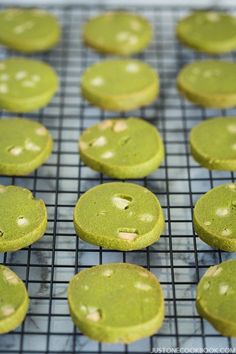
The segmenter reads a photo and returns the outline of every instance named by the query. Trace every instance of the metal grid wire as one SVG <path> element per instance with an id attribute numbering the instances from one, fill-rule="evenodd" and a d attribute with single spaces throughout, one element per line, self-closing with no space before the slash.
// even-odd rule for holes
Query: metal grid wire
<path id="1" fill-rule="evenodd" d="M 192 105 L 179 96 L 175 87 L 176 74 L 185 63 L 205 56 L 184 48 L 176 42 L 174 34 L 175 23 L 187 10 L 171 7 L 128 7 L 124 9 L 135 11 L 144 15 L 151 21 L 154 29 L 154 38 L 148 49 L 136 57 L 152 65 L 159 72 L 161 83 L 161 91 L 159 100 L 149 106 L 133 112 L 116 114 L 105 112 L 93 107 L 82 99 L 79 93 L 79 81 L 82 73 L 87 66 L 103 57 L 84 47 L 81 41 L 81 27 L 88 17 L 113 7 L 68 6 L 59 8 L 47 7 L 59 17 L 63 28 L 61 43 L 58 47 L 43 55 L 38 54 L 32 57 L 44 60 L 54 67 L 60 77 L 61 84 L 60 89 L 49 106 L 35 113 L 25 115 L 40 122 L 50 129 L 55 141 L 52 157 L 32 175 L 24 177 L 0 177 L 0 183 L 19 185 L 31 189 L 36 198 L 43 198 L 47 205 L 49 217 L 48 229 L 43 239 L 30 247 L 17 252 L 0 255 L 0 262 L 9 266 L 25 281 L 31 300 L 30 309 L 22 326 L 12 333 L 0 337 L 0 353 L 58 353 L 148 353 L 155 347 L 219 347 L 223 348 L 236 346 L 236 341 L 222 337 L 214 331 L 210 325 L 199 317 L 195 308 L 195 288 L 199 278 L 209 266 L 234 256 L 227 253 L 213 250 L 197 238 L 192 228 L 192 212 L 195 201 L 205 192 L 214 186 L 227 182 L 234 181 L 235 175 L 229 172 L 210 172 L 194 162 L 189 153 L 188 144 L 189 129 L 198 122 L 211 116 L 236 115 L 236 110 L 206 110 Z M 155 193 L 160 200 L 166 216 L 166 231 L 159 242 L 145 249 L 131 252 L 120 252 L 103 249 L 86 243 L 75 236 L 72 220 L 73 208 L 79 196 L 93 186 L 112 180 L 87 168 L 80 160 L 77 148 L 78 135 L 87 127 L 106 118 L 134 116 L 145 118 L 157 127 L 161 132 L 166 150 L 165 161 L 159 169 L 146 178 L 132 181 L 145 186 Z M 116 345 L 100 344 L 90 340 L 74 328 L 67 307 L 66 291 L 69 279 L 81 269 L 105 262 L 132 262 L 146 267 L 158 276 L 165 293 L 166 309 L 166 317 L 162 329 L 154 336 L 129 345 Z M 0 54 L 1 58 L 18 54 L 1 48 Z M 234 55 L 221 56 L 234 61 Z M 2 113 L 2 116 L 15 115 Z"/>

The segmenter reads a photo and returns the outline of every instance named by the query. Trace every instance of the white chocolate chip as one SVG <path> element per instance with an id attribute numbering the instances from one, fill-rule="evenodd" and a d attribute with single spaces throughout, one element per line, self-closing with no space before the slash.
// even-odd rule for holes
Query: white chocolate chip
<path id="1" fill-rule="evenodd" d="M 101 77 L 96 77 L 94 78 L 90 81 L 91 85 L 96 86 L 102 86 L 104 83 L 104 79 Z"/>
<path id="2" fill-rule="evenodd" d="M 213 76 L 213 74 L 211 70 L 206 70 L 203 72 L 203 76 L 207 78 Z"/>
<path id="3" fill-rule="evenodd" d="M 126 65 L 126 71 L 130 73 L 135 73 L 139 71 L 139 65 L 136 63 L 130 63 Z"/>
<path id="4" fill-rule="evenodd" d="M 137 233 L 135 232 L 119 231 L 118 233 L 118 237 L 124 240 L 128 241 L 132 241 L 137 237 Z"/>
<path id="5" fill-rule="evenodd" d="M 136 20 L 132 20 L 130 23 L 130 28 L 134 30 L 135 31 L 140 31 L 140 30 L 142 26 L 140 22 Z"/>
<path id="6" fill-rule="evenodd" d="M 210 286 L 210 283 L 206 281 L 207 282 L 204 282 L 203 288 L 204 290 L 208 290 Z"/>
<path id="7" fill-rule="evenodd" d="M 143 277 L 148 277 L 148 273 L 147 273 L 144 271 L 140 271 L 139 274 Z"/>
<path id="8" fill-rule="evenodd" d="M 231 148 L 236 151 L 236 143 L 232 145 Z"/>
<path id="9" fill-rule="evenodd" d="M 0 76 L 0 81 L 8 81 L 9 77 L 9 75 L 7 74 L 3 74 L 1 75 Z"/>
<path id="10" fill-rule="evenodd" d="M 86 292 L 89 288 L 89 286 L 88 285 L 84 285 L 83 287 Z"/>
<path id="11" fill-rule="evenodd" d="M 87 312 L 87 310 L 86 306 L 82 305 L 81 304 L 80 309 L 81 311 L 86 312 Z"/>
<path id="12" fill-rule="evenodd" d="M 92 144 L 92 146 L 96 147 L 100 147 L 105 145 L 107 144 L 107 140 L 106 137 L 102 136 L 98 137 Z"/>
<path id="13" fill-rule="evenodd" d="M 127 123 L 123 120 L 118 120 L 120 121 L 116 121 L 113 127 L 114 132 L 121 132 L 127 129 Z"/>
<path id="14" fill-rule="evenodd" d="M 232 183 L 228 185 L 228 188 L 232 190 L 232 191 L 236 191 L 236 184 L 234 183 Z"/>
<path id="15" fill-rule="evenodd" d="M 1 94 L 5 94 L 8 93 L 8 87 L 6 83 L 1 83 L 0 86 L 0 92 Z"/>
<path id="16" fill-rule="evenodd" d="M 225 228 L 222 232 L 221 235 L 224 236 L 228 236 L 232 234 L 232 232 L 229 228 Z"/>
<path id="17" fill-rule="evenodd" d="M 18 146 L 14 146 L 16 147 L 13 147 L 9 149 L 9 153 L 14 156 L 19 156 L 22 152 L 23 151 L 22 147 Z"/>
<path id="18" fill-rule="evenodd" d="M 227 126 L 227 130 L 231 133 L 236 134 L 236 124 L 231 124 Z"/>
<path id="19" fill-rule="evenodd" d="M 106 277 L 110 277 L 113 273 L 113 270 L 111 269 L 107 269 L 103 271 L 102 275 Z"/>
<path id="20" fill-rule="evenodd" d="M 208 269 L 204 276 L 209 277 L 213 277 L 217 276 L 222 272 L 222 268 L 217 266 L 218 265 L 214 266 L 213 266 Z"/>
<path id="21" fill-rule="evenodd" d="M 137 44 L 138 40 L 138 39 L 136 35 L 132 35 L 130 36 L 129 37 L 129 43 L 130 45 L 134 45 Z"/>
<path id="22" fill-rule="evenodd" d="M 18 227 L 19 226 L 25 226 L 29 224 L 29 222 L 27 218 L 23 217 L 19 217 L 17 220 Z"/>
<path id="23" fill-rule="evenodd" d="M 89 313 L 87 314 L 86 319 L 87 319 L 94 322 L 98 322 L 101 318 L 100 312 L 96 309 L 91 307 L 92 308 L 88 308 Z"/>
<path id="24" fill-rule="evenodd" d="M 32 21 L 28 21 L 23 24 L 16 26 L 13 30 L 16 34 L 20 34 L 27 30 L 31 29 L 34 25 L 34 23 Z"/>
<path id="25" fill-rule="evenodd" d="M 41 79 L 39 75 L 32 75 L 31 78 L 31 80 L 35 82 L 39 82 Z"/>
<path id="26" fill-rule="evenodd" d="M 141 290 L 148 291 L 152 289 L 153 288 L 149 285 L 141 282 L 136 282 L 134 286 L 136 286 L 134 287 Z"/>
<path id="27" fill-rule="evenodd" d="M 4 70 L 6 67 L 5 63 L 4 62 L 0 62 L 0 70 Z"/>
<path id="28" fill-rule="evenodd" d="M 229 208 L 218 208 L 216 211 L 216 215 L 220 217 L 224 217 L 228 215 L 230 211 Z"/>
<path id="29" fill-rule="evenodd" d="M 1 185 L 0 186 L 0 193 L 2 193 L 6 192 L 6 187 L 5 187 Z"/>
<path id="30" fill-rule="evenodd" d="M 226 284 L 220 284 L 219 289 L 219 291 L 220 295 L 224 295 L 228 292 L 229 288 L 230 287 Z"/>
<path id="31" fill-rule="evenodd" d="M 27 72 L 22 70 L 23 71 L 18 71 L 15 75 L 15 79 L 18 81 L 23 79 L 27 76 Z"/>
<path id="32" fill-rule="evenodd" d="M 82 141 L 79 142 L 79 147 L 81 151 L 82 151 L 88 148 L 88 144 L 86 142 Z"/>
<path id="33" fill-rule="evenodd" d="M 108 159 L 112 158 L 114 155 L 115 154 L 111 151 L 108 151 L 104 153 L 101 155 L 101 158 Z"/>
<path id="34" fill-rule="evenodd" d="M 212 224 L 211 221 L 206 221 L 205 220 L 204 225 L 209 226 Z"/>
<path id="35" fill-rule="evenodd" d="M 209 20 L 211 22 L 218 22 L 220 18 L 219 14 L 215 12 L 210 12 L 206 14 L 207 20 Z"/>
<path id="36" fill-rule="evenodd" d="M 149 222 L 153 221 L 154 218 L 153 215 L 146 213 L 141 215 L 140 214 L 139 219 L 144 222 Z"/>
<path id="37" fill-rule="evenodd" d="M 17 285 L 19 283 L 19 279 L 16 275 L 15 273 L 8 269 L 4 269 L 3 274 L 3 276 L 6 282 L 12 285 Z"/>
<path id="38" fill-rule="evenodd" d="M 26 80 L 22 82 L 22 86 L 30 88 L 30 87 L 34 87 L 35 85 L 36 84 L 32 81 Z"/>
<path id="39" fill-rule="evenodd" d="M 116 40 L 120 42 L 121 42 L 125 41 L 129 38 L 130 34 L 129 32 L 119 32 L 116 36 Z"/>
<path id="40" fill-rule="evenodd" d="M 15 311 L 14 307 L 10 305 L 5 305 L 0 308 L 2 313 L 4 317 L 7 317 L 13 314 Z"/>
<path id="41" fill-rule="evenodd" d="M 29 151 L 36 151 L 34 152 L 39 151 L 41 150 L 40 146 L 37 145 L 28 139 L 28 140 L 25 141 L 25 149 Z"/>
<path id="42" fill-rule="evenodd" d="M 111 120 L 106 120 L 102 122 L 99 124 L 99 129 L 101 130 L 105 130 L 112 126 L 112 124 L 113 124 Z"/>
<path id="43" fill-rule="evenodd" d="M 120 197 L 116 196 L 112 198 L 112 201 L 113 203 L 117 208 L 122 210 L 127 209 L 128 205 L 129 207 L 130 201 L 125 198 Z"/>
<path id="44" fill-rule="evenodd" d="M 38 128 L 37 128 L 35 132 L 36 132 L 37 135 L 44 136 L 47 134 L 47 129 L 44 127 L 40 127 Z"/>

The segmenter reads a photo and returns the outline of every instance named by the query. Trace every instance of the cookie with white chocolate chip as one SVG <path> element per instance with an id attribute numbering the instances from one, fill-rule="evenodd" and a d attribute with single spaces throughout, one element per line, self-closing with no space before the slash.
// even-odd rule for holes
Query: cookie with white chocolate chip
<path id="1" fill-rule="evenodd" d="M 179 21 L 176 28 L 176 32 L 177 36 L 182 43 L 196 50 L 210 54 L 219 54 L 231 51 L 236 49 L 236 19 L 235 17 L 223 12 L 205 11 L 196 11 L 189 15 L 188 15 Z"/>
<path id="2" fill-rule="evenodd" d="M 162 209 L 156 196 L 149 190 L 141 186 L 136 184 L 116 182 L 99 185 L 89 190 L 81 196 L 76 205 L 74 212 L 74 225 L 77 235 L 84 240 L 90 243 L 110 249 L 128 251 L 145 248 L 158 240 L 164 229 L 164 218 Z"/>
<path id="3" fill-rule="evenodd" d="M 186 65 L 182 68 L 177 77 L 177 86 L 181 94 L 190 101 L 200 106 L 212 108 L 228 108 L 236 106 L 236 63 L 222 60 L 199 60 Z"/>
<path id="4" fill-rule="evenodd" d="M 147 46 L 150 41 L 152 36 L 152 32 L 150 24 L 144 17 L 128 12 L 116 11 L 118 12 L 108 12 L 92 18 L 85 24 L 83 35 L 84 40 L 87 45 L 99 52 L 118 55 L 123 55 L 125 56 L 140 52 Z"/>
<path id="5" fill-rule="evenodd" d="M 0 321 L 0 334 L 6 333 L 12 331 L 21 324 L 25 317 L 28 309 L 29 303 L 29 299 L 27 291 L 25 286 L 21 279 L 11 270 L 7 267 L 3 265 L 0 265 Z"/>
<path id="6" fill-rule="evenodd" d="M 31 192 L 25 188 L 14 186 L 6 186 L 0 185 L 0 252 L 15 251 L 28 246 L 40 239 L 44 235 L 47 225 L 47 210 L 44 202 L 40 199 L 34 199 Z"/>
<path id="7" fill-rule="evenodd" d="M 59 42 L 60 34 L 60 27 L 56 18 L 46 11 L 39 9 L 10 8 L 0 11 L 0 43 L 12 49 L 22 52 L 31 53 L 44 51 L 49 49 Z"/>
<path id="8" fill-rule="evenodd" d="M 0 120 L 0 129 L 1 133 L 0 146 L 0 174 L 5 175 L 25 175 L 29 174 L 44 163 L 47 160 L 51 153 L 53 143 L 52 138 L 48 130 L 41 124 L 32 120 L 21 118 L 5 118 Z"/>
<path id="9" fill-rule="evenodd" d="M 113 59 L 111 60 L 104 60 L 96 63 L 87 68 L 81 79 L 81 88 L 83 96 L 94 105 L 106 110 L 115 111 L 127 111 L 147 105 L 154 101 L 157 97 L 159 89 L 159 81 L 158 76 L 154 69 L 147 64 L 139 60 L 123 59 Z"/>
<path id="10" fill-rule="evenodd" d="M 21 58 L 12 58 L 0 61 L 0 108 L 12 112 L 30 112 L 38 109 L 48 104 L 58 88 L 58 79 L 56 74 L 50 66 L 44 63 L 39 61 Z"/>
<path id="11" fill-rule="evenodd" d="M 236 171 L 236 117 L 218 117 L 203 121 L 193 127 L 190 133 L 190 141 L 191 153 L 194 159 L 202 166 L 212 170 Z"/>
<path id="12" fill-rule="evenodd" d="M 85 164 L 89 166 L 93 169 L 114 178 L 123 179 L 143 177 L 149 174 L 159 167 L 164 157 L 164 149 L 161 137 L 156 127 L 141 119 L 137 118 L 126 118 L 124 119 L 118 119 L 106 120 L 87 129 L 81 134 L 79 145 L 81 158 Z"/>
<path id="13" fill-rule="evenodd" d="M 210 267 L 201 279 L 197 287 L 196 306 L 199 314 L 204 318 L 209 321 L 216 330 L 224 336 L 236 337 L 236 309 L 235 305 L 236 301 L 236 284 L 235 280 L 236 266 L 236 260 L 228 260 L 217 265 Z"/>
<path id="14" fill-rule="evenodd" d="M 91 338 L 100 342 L 118 343 L 129 343 L 153 334 L 157 332 L 163 323 L 164 315 L 164 302 L 163 293 L 159 281 L 153 274 L 142 267 L 133 264 L 123 263 L 112 263 L 97 266 L 81 271 L 71 279 L 68 289 L 68 300 L 71 316 L 76 326 L 85 334 Z"/>
<path id="15" fill-rule="evenodd" d="M 209 245 L 216 249 L 220 249 L 225 251 L 234 252 L 236 251 L 236 183 L 227 184 L 221 185 L 212 189 L 202 196 L 197 202 L 194 209 L 194 224 L 195 230 L 200 238 Z"/>

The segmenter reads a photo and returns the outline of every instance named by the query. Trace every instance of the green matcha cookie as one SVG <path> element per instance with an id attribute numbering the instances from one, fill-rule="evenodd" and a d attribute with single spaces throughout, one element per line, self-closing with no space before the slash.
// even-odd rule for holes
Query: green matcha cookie
<path id="1" fill-rule="evenodd" d="M 181 94 L 189 100 L 203 107 L 222 108 L 228 108 L 236 105 L 236 63 L 216 60 L 204 60 L 200 61 L 196 61 L 185 66 L 178 75 L 177 80 L 177 86 Z"/>
<path id="2" fill-rule="evenodd" d="M 13 8 L 0 11 L 0 43 L 12 49 L 23 52 L 31 53 L 44 51 L 54 46 L 59 41 L 60 33 L 60 28 L 56 18 L 47 12 L 40 9 L 34 9 Z"/>
<path id="3" fill-rule="evenodd" d="M 150 24 L 145 18 L 133 13 L 125 12 L 108 12 L 101 15 L 94 17 L 87 22 L 84 29 L 83 37 L 86 44 L 100 52 L 108 53 L 118 55 L 129 55 L 140 52 L 147 46 L 150 41 L 152 36 L 152 32 Z"/>
<path id="4" fill-rule="evenodd" d="M 152 244 L 158 240 L 164 228 L 164 218 L 162 210 L 158 200 L 154 194 L 144 187 L 135 184 L 118 182 L 107 183 L 94 187 L 81 196 L 75 207 L 74 214 L 74 225 L 76 233 L 84 240 L 90 243 L 110 249 L 129 251 L 143 248 Z"/>
<path id="5" fill-rule="evenodd" d="M 198 124 L 192 128 L 190 135 L 190 140 L 191 152 L 195 160 L 201 165 L 211 170 L 221 170 L 236 171 L 236 117 L 221 117 L 217 118 L 209 119 Z"/>
<path id="6" fill-rule="evenodd" d="M 0 62 L 0 108 L 13 112 L 28 112 L 36 110 L 46 105 L 55 93 L 58 87 L 58 81 L 57 76 L 53 69 L 48 65 L 42 62 L 38 61 L 20 58 L 11 58 Z"/>
<path id="7" fill-rule="evenodd" d="M 138 118 L 130 118 L 126 119 L 106 120 L 85 130 L 80 139 L 80 154 L 82 161 L 93 169 L 115 178 L 122 179 L 143 177 L 154 171 L 160 164 L 164 157 L 164 147 L 159 133 L 155 127 L 143 120 Z"/>
<path id="8" fill-rule="evenodd" d="M 214 12 L 210 11 L 198 11 L 189 15 L 181 20 L 178 24 L 176 30 L 177 36 L 181 42 L 194 49 L 210 54 L 219 54 L 227 52 L 236 49 L 236 18 L 225 13 Z"/>
<path id="9" fill-rule="evenodd" d="M 25 317 L 28 309 L 29 303 L 29 299 L 27 291 L 23 282 L 15 273 L 5 266 L 0 265 L 0 326 L 0 334 L 6 333 L 13 330 L 21 324 Z"/>
<path id="10" fill-rule="evenodd" d="M 232 251 L 236 251 L 236 183 L 221 185 L 212 189 L 205 194 L 198 200 L 194 209 L 194 226 L 197 233 L 202 240 L 214 248 L 232 252 Z"/>
<path id="11" fill-rule="evenodd" d="M 164 302 L 162 290 L 158 281 L 154 275 L 145 269 L 136 265 L 124 263 L 113 263 L 97 266 L 81 271 L 71 279 L 68 289 L 68 301 L 72 318 L 76 326 L 85 334 L 93 339 L 102 342 L 119 343 L 128 343 L 153 334 L 161 327 L 164 317 Z"/>
<path id="12" fill-rule="evenodd" d="M 93 104 L 101 108 L 112 111 L 126 111 L 138 108 L 144 105 L 148 105 L 157 98 L 159 87 L 159 80 L 156 72 L 147 64 L 137 60 L 125 59 L 121 60 L 117 59 L 106 60 L 95 63 L 86 70 L 81 79 L 81 85 L 82 93 L 87 100 Z"/>
<path id="13" fill-rule="evenodd" d="M 200 281 L 197 287 L 197 293 L 196 306 L 199 314 L 210 322 L 214 328 L 224 336 L 236 337 L 236 280 L 235 276 L 236 270 L 236 260 L 229 260 L 224 262 L 223 262 L 218 265 L 210 267 Z"/>
<path id="14" fill-rule="evenodd" d="M 40 239 L 43 236 L 47 226 L 47 211 L 43 201 L 34 199 L 31 192 L 27 189 L 15 186 L 7 186 L 0 185 L 0 252 L 15 251 L 28 246 Z"/>
<path id="15" fill-rule="evenodd" d="M 35 121 L 21 118 L 0 119 L 0 130 L 1 134 L 0 145 L 0 174 L 5 175 L 24 175 L 29 174 L 41 165 L 47 160 L 52 150 L 52 139 L 47 129 L 42 125 Z"/>

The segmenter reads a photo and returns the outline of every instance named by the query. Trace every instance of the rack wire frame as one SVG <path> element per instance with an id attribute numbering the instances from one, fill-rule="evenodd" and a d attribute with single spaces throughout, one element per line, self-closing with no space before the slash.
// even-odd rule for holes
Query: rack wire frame
<path id="1" fill-rule="evenodd" d="M 25 322 L 13 332 L 0 337 L 0 353 L 39 354 L 82 353 L 149 353 L 155 348 L 164 348 L 163 353 L 168 352 L 168 348 L 232 348 L 236 347 L 236 340 L 222 337 L 206 322 L 199 317 L 195 308 L 195 289 L 199 279 L 208 266 L 236 256 L 212 249 L 200 241 L 194 232 L 192 224 L 192 215 L 194 204 L 201 195 L 216 185 L 235 181 L 235 173 L 210 171 L 200 167 L 189 154 L 188 139 L 189 129 L 200 121 L 215 116 L 236 115 L 236 110 L 209 110 L 196 107 L 180 97 L 175 87 L 175 77 L 182 66 L 192 60 L 205 58 L 204 55 L 182 47 L 175 39 L 174 30 L 177 20 L 187 12 L 186 8 L 167 6 L 127 6 L 123 9 L 137 12 L 146 16 L 153 25 L 154 35 L 151 45 L 141 54 L 136 57 L 149 63 L 159 72 L 161 84 L 160 98 L 151 105 L 133 112 L 116 114 L 99 110 L 83 100 L 79 93 L 79 80 L 84 69 L 94 62 L 105 58 L 84 46 L 81 40 L 81 29 L 84 22 L 91 16 L 103 11 L 112 10 L 113 6 L 73 6 L 45 7 L 58 16 L 63 27 L 61 43 L 50 52 L 31 56 L 45 61 L 54 67 L 60 78 L 60 90 L 48 106 L 38 112 L 25 115 L 42 123 L 51 131 L 54 139 L 54 148 L 51 158 L 40 168 L 31 175 L 23 177 L 0 177 L 0 183 L 18 185 L 31 189 L 35 197 L 44 199 L 48 209 L 49 219 L 47 232 L 42 240 L 27 248 L 14 253 L 6 253 L 0 256 L 0 262 L 10 267 L 24 280 L 30 294 L 31 304 Z M 112 180 L 87 168 L 80 160 L 77 148 L 78 136 L 86 127 L 110 117 L 127 117 L 138 116 L 148 120 L 160 130 L 165 146 L 165 161 L 159 169 L 146 178 L 132 181 L 148 188 L 158 196 L 166 216 L 166 231 L 159 242 L 145 249 L 131 252 L 123 252 L 113 251 L 87 244 L 75 235 L 72 219 L 73 208 L 79 196 L 94 185 Z M 121 261 L 140 264 L 158 276 L 165 293 L 166 315 L 162 329 L 152 337 L 127 345 L 112 345 L 97 343 L 88 339 L 73 326 L 67 306 L 66 290 L 71 277 L 80 270 L 98 264 Z M 1 47 L 0 58 L 18 54 Z M 235 53 L 220 57 L 235 61 Z M 16 115 L 2 112 L 1 117 Z"/>

